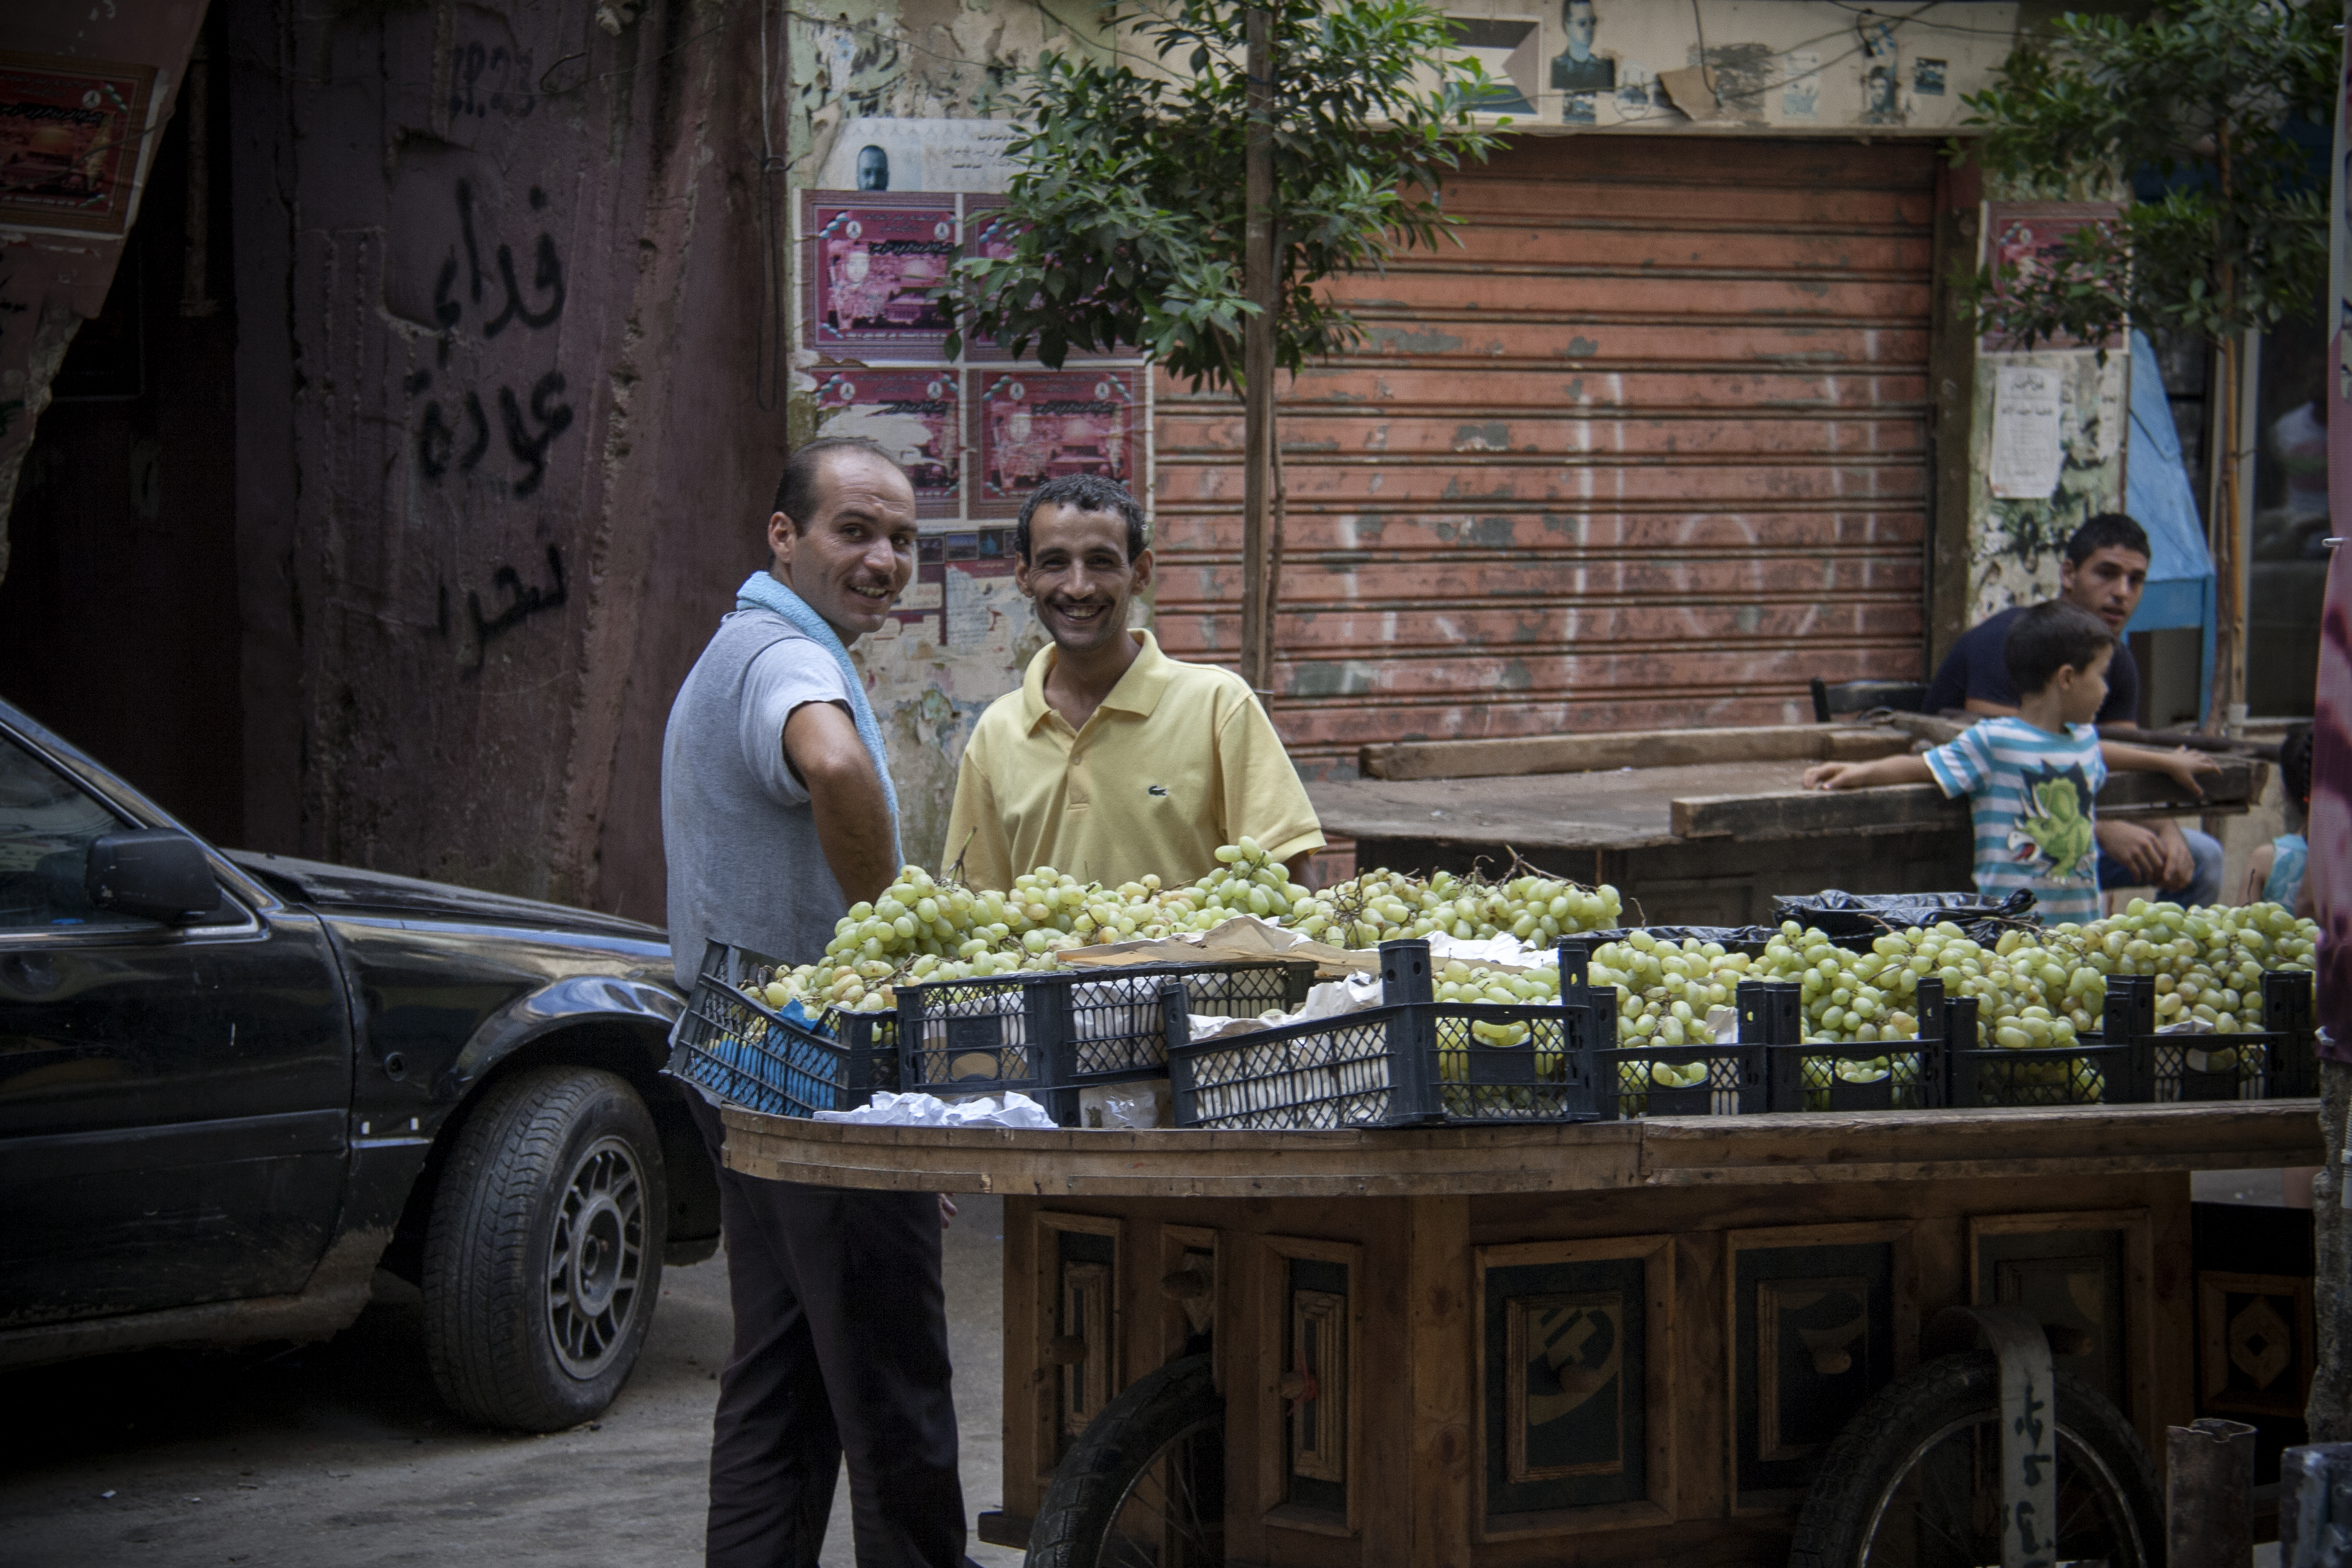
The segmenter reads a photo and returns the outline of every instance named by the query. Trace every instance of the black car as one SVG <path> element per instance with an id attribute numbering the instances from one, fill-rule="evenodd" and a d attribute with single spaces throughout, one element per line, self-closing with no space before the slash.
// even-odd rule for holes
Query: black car
<path id="1" fill-rule="evenodd" d="M 553 1431 L 602 1411 L 628 1374 L 652 1317 L 663 1265 L 698 1261 L 716 1249 L 719 1204 L 711 1163 L 673 1082 L 659 1076 L 668 1027 L 681 1008 L 663 931 L 593 912 L 306 861 L 212 848 L 54 733 L 0 702 L 0 1368 L 146 1346 L 319 1340 L 353 1321 L 383 1268 L 420 1288 L 431 1372 L 453 1410 L 487 1425 Z"/>

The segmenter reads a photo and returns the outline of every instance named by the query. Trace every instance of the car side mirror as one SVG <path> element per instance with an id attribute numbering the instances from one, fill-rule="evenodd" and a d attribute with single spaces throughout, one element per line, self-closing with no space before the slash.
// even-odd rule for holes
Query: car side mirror
<path id="1" fill-rule="evenodd" d="M 89 843 L 85 858 L 84 891 L 92 906 L 101 910 L 173 925 L 187 925 L 217 909 L 221 896 L 204 847 L 188 835 L 171 828 L 109 834 Z"/>

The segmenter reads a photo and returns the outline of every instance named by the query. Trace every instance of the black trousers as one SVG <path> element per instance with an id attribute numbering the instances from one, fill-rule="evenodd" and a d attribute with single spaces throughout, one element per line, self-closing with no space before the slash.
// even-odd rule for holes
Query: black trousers
<path id="1" fill-rule="evenodd" d="M 720 1375 L 711 1458 L 706 1558 L 709 1568 L 815 1568 L 842 1461 L 849 1473 L 857 1568 L 961 1568 L 966 1537 L 943 1298 L 940 1212 L 936 1195 L 844 1190 L 749 1178 L 719 1166 L 721 1215 L 733 1316 L 733 1350 Z M 715 1112 L 690 1091 L 687 1097 L 716 1161 L 723 1132 Z"/>

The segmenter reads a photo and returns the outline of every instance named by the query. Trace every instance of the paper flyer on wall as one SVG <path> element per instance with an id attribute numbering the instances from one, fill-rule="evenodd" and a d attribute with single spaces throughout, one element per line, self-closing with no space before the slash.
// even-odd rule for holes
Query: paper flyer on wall
<path id="1" fill-rule="evenodd" d="M 2038 366 L 2000 366 L 1996 374 L 1990 479 L 1990 494 L 1996 499 L 2046 500 L 2054 492 L 2063 464 L 2062 372 Z"/>

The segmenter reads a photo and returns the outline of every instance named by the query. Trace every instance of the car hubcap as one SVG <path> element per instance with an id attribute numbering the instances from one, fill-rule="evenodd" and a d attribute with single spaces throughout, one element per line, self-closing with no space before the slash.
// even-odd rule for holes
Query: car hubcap
<path id="1" fill-rule="evenodd" d="M 569 1373 L 583 1380 L 596 1377 L 610 1364 L 632 1319 L 642 1275 L 644 1235 L 643 1183 L 633 1151 L 618 1138 L 599 1139 L 580 1156 L 563 1189 L 548 1260 L 547 1294 L 549 1328 L 556 1357 Z"/>

